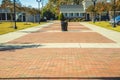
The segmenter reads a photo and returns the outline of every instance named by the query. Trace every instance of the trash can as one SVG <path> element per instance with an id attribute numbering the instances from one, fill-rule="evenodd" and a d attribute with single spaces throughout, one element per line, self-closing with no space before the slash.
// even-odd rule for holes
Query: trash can
<path id="1" fill-rule="evenodd" d="M 67 31 L 68 23 L 67 21 L 61 21 L 61 27 L 62 31 Z"/>

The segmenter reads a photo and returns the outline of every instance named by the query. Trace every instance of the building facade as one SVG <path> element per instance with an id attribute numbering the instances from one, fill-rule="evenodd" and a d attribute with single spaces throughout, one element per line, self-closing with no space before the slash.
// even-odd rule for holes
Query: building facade
<path id="1" fill-rule="evenodd" d="M 35 14 L 37 15 L 32 15 L 28 13 L 22 12 L 16 12 L 16 21 L 23 22 L 27 22 L 25 21 L 32 22 L 38 22 L 39 20 L 39 15 Z M 13 21 L 14 19 L 14 13 L 12 12 L 8 9 L 0 9 L 0 21 Z"/>
<path id="2" fill-rule="evenodd" d="M 85 12 L 82 5 L 61 5 L 60 8 L 60 13 L 64 13 L 62 14 L 67 18 L 81 18 L 85 16 Z"/>
<path id="3" fill-rule="evenodd" d="M 89 6 L 93 5 L 93 4 L 92 0 L 83 0 L 83 2 L 79 5 L 71 5 L 73 4 L 69 5 L 61 5 L 60 8 L 60 13 L 63 13 L 66 18 L 85 18 L 87 20 L 91 20 L 92 18 L 91 13 L 87 13 L 86 10 Z M 105 3 L 109 1 L 107 0 L 97 0 L 96 3 L 100 2 L 104 2 Z"/>

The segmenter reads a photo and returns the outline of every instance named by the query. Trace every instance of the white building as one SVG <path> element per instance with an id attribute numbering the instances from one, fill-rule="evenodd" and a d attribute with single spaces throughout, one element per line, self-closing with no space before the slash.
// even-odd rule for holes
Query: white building
<path id="1" fill-rule="evenodd" d="M 28 13 L 22 12 L 16 12 L 16 19 L 17 21 L 26 22 L 24 21 L 33 22 L 33 21 L 38 22 L 39 20 L 39 15 L 35 14 L 37 15 L 34 16 Z M 0 20 L 5 21 L 10 21 L 14 20 L 14 16 L 13 15 L 15 14 L 8 9 L 0 9 Z"/>
<path id="2" fill-rule="evenodd" d="M 60 8 L 60 13 L 63 13 L 66 18 L 80 17 L 84 17 L 85 15 L 84 16 L 85 12 L 83 8 L 83 5 L 61 5 Z"/>
<path id="3" fill-rule="evenodd" d="M 15 20 L 14 19 L 13 15 L 15 14 L 8 9 L 0 9 L 0 20 L 5 21 Z M 19 14 L 17 11 L 16 16 L 17 20 L 24 21 L 25 21 L 25 13 L 20 12 Z"/>
<path id="4" fill-rule="evenodd" d="M 66 18 L 76 18 L 76 17 L 78 18 L 81 17 L 79 18 L 83 17 L 87 20 L 90 20 L 91 18 L 89 13 L 86 13 L 86 9 L 91 5 L 93 5 L 93 4 L 92 0 L 83 0 L 83 2 L 79 5 L 61 5 L 60 8 L 60 13 L 63 13 Z M 96 3 L 101 2 L 107 3 L 106 2 L 109 0 L 97 0 Z"/>

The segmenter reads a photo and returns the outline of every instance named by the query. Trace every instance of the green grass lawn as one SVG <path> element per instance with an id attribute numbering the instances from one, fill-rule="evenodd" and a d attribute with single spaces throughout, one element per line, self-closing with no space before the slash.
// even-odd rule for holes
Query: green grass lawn
<path id="1" fill-rule="evenodd" d="M 4 22 L 0 23 L 0 35 L 3 34 L 15 31 L 27 28 L 33 27 L 38 25 L 45 24 L 41 22 L 41 24 L 28 22 L 26 25 L 26 22 L 17 22 L 17 24 L 16 24 L 18 29 L 15 30 L 13 27 L 14 23 L 12 22 Z"/>
<path id="2" fill-rule="evenodd" d="M 94 22 L 96 23 L 90 22 L 90 24 L 92 24 L 105 28 L 116 31 L 120 32 L 120 26 L 117 25 L 114 29 L 111 24 L 107 21 L 102 21 L 98 22 Z"/>

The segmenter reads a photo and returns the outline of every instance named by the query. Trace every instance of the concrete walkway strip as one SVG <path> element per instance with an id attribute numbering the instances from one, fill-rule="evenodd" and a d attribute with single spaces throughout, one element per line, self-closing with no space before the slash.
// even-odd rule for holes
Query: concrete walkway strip
<path id="1" fill-rule="evenodd" d="M 40 45 L 44 45 L 37 48 L 78 48 L 82 47 L 78 44 L 80 43 L 43 43 Z"/>
<path id="2" fill-rule="evenodd" d="M 120 48 L 120 45 L 116 43 L 80 43 L 82 49 L 83 48 Z"/>
<path id="3" fill-rule="evenodd" d="M 37 47 L 39 48 L 120 48 L 120 44 L 114 43 L 43 43 L 41 44 L 42 46 Z"/>
<path id="4" fill-rule="evenodd" d="M 96 31 L 86 30 L 82 31 L 78 30 L 70 30 L 68 31 L 67 32 L 77 32 L 75 33 L 82 32 L 94 32 Z M 62 31 L 58 30 L 48 30 L 50 31 L 45 31 L 46 33 L 50 32 L 64 32 Z M 65 33 L 66 31 L 64 31 Z"/>
<path id="5" fill-rule="evenodd" d="M 80 22 L 80 24 L 81 24 L 93 30 L 93 31 L 98 32 L 98 33 L 103 35 L 104 36 L 118 43 L 120 43 L 120 32 L 118 32 L 110 30 L 96 26 L 96 25 L 89 24 L 88 22 Z"/>
<path id="6" fill-rule="evenodd" d="M 6 49 L 12 48 L 16 49 L 23 48 L 120 48 L 120 43 L 45 43 L 37 44 L 39 43 L 35 43 L 33 44 L 2 44 L 0 47 L 0 49 L 4 49 L 8 48 Z"/>
<path id="7" fill-rule="evenodd" d="M 49 23 L 45 24 L 38 26 L 30 28 L 29 28 L 22 30 L 18 30 L 20 31 L 13 32 L 6 34 L 0 35 L 0 43 L 5 43 L 11 41 L 15 39 L 26 35 L 30 33 L 36 32 L 38 30 L 51 24 L 54 24 L 52 23 Z"/>

